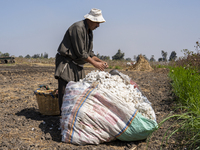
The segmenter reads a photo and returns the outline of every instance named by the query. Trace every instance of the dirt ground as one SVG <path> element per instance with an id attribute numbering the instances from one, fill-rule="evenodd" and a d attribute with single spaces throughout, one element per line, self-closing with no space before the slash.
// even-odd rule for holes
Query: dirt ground
<path id="1" fill-rule="evenodd" d="M 0 150 L 13 149 L 57 149 L 98 150 L 126 149 L 135 150 L 143 150 L 147 148 L 148 150 L 157 150 L 162 146 L 163 149 L 179 149 L 176 141 L 174 137 L 169 140 L 169 144 L 162 144 L 162 140 L 164 135 L 171 123 L 169 120 L 161 126 L 158 131 L 154 133 L 150 139 L 147 147 L 147 141 L 125 142 L 117 140 L 108 143 L 104 143 L 97 145 L 91 145 L 79 146 L 71 144 L 68 144 L 61 142 L 60 128 L 59 124 L 60 116 L 46 116 L 40 114 L 34 91 L 39 88 L 39 85 L 43 84 L 47 85 L 52 89 L 57 89 L 57 81 L 54 77 L 54 67 L 52 66 L 24 65 L 0 65 L 0 121 Z M 130 76 L 140 87 L 143 92 L 151 103 L 156 113 L 157 121 L 158 123 L 164 119 L 172 110 L 172 106 L 174 105 L 172 93 L 171 92 L 170 81 L 167 75 L 168 71 L 167 69 L 157 69 L 150 72 L 140 71 L 120 71 L 123 73 Z M 86 74 L 95 69 L 93 68 L 86 68 Z"/>

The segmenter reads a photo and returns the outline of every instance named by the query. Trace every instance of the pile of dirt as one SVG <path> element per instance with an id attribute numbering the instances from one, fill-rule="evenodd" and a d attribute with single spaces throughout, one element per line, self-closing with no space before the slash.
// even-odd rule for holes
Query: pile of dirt
<path id="1" fill-rule="evenodd" d="M 141 55 L 140 55 L 138 59 L 137 63 L 127 68 L 126 71 L 132 70 L 141 71 L 152 71 L 153 69 L 150 65 L 148 61 Z"/>

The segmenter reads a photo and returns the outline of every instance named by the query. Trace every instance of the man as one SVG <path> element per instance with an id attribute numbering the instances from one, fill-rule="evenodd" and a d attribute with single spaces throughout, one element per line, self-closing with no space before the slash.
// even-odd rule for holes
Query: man
<path id="1" fill-rule="evenodd" d="M 93 30 L 100 26 L 100 23 L 106 22 L 102 15 L 101 10 L 97 9 L 90 9 L 92 10 L 91 11 L 83 17 L 86 19 L 75 23 L 70 26 L 66 32 L 62 41 L 59 46 L 58 51 L 56 55 L 56 60 L 55 65 L 56 63 L 55 74 L 55 78 L 58 79 L 58 91 L 59 107 L 61 112 L 62 101 L 65 89 L 66 86 L 69 81 L 79 81 L 79 79 L 81 79 L 85 77 L 85 73 L 83 67 L 84 64 L 88 62 L 94 66 L 96 68 L 102 71 L 109 66 L 108 65 L 108 64 L 97 57 L 95 55 L 93 51 L 92 52 L 93 46 Z"/>

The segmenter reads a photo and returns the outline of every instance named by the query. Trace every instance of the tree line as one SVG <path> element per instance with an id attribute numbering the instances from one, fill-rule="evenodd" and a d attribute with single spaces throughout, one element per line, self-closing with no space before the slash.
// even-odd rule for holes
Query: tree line
<path id="1" fill-rule="evenodd" d="M 9 57 L 11 55 L 8 53 L 4 53 L 0 52 L 0 57 Z"/>
<path id="2" fill-rule="evenodd" d="M 125 55 L 119 48 L 117 52 L 113 57 L 112 55 L 112 60 L 124 60 L 131 61 L 132 59 L 130 58 L 126 58 L 125 60 L 124 56 Z M 35 54 L 32 56 L 31 57 L 28 53 L 24 58 L 47 58 L 48 60 L 48 53 L 45 52 L 43 55 L 43 53 L 39 54 Z M 158 59 L 159 63 L 161 61 L 167 61 L 167 52 L 166 52 L 163 50 L 161 50 L 161 53 L 162 57 Z M 175 51 L 172 51 L 168 60 L 169 61 L 175 60 L 177 58 L 176 53 Z M 100 58 L 102 60 L 110 60 L 110 56 L 100 55 L 98 52 L 97 57 Z M 144 58 L 149 61 L 156 61 L 154 57 L 154 56 L 153 54 L 149 60 L 146 56 L 147 55 L 143 55 Z M 9 57 L 11 55 L 8 53 L 4 53 L 0 52 L 0 56 L 2 57 L 5 56 Z M 133 58 L 134 61 L 137 61 L 139 57 L 139 54 L 138 56 L 134 55 Z M 21 55 L 18 57 L 23 58 L 23 56 Z"/>
<path id="3" fill-rule="evenodd" d="M 126 58 L 125 60 L 124 56 L 125 55 L 119 48 L 117 52 L 113 57 L 112 55 L 112 60 L 124 60 L 131 61 L 132 59 L 130 58 Z M 43 55 L 43 53 L 39 54 L 35 54 L 32 56 L 31 57 L 28 53 L 24 58 L 47 58 L 48 60 L 48 53 L 45 52 Z M 163 50 L 161 50 L 161 56 L 163 57 L 158 58 L 159 63 L 161 61 L 167 61 L 167 57 L 168 53 Z M 169 57 L 168 61 L 176 60 L 177 56 L 175 51 L 172 51 Z M 110 56 L 100 55 L 98 52 L 97 57 L 100 58 L 102 60 L 110 60 Z M 146 56 L 147 55 L 143 55 L 143 56 L 146 60 L 154 62 L 155 61 L 156 61 L 154 57 L 154 56 L 153 54 L 149 60 Z M 196 43 L 196 46 L 194 46 L 196 49 L 198 54 L 200 51 L 197 49 L 200 48 L 200 43 L 198 40 Z M 0 52 L 0 57 L 4 56 L 8 56 L 9 58 L 10 54 L 8 53 L 4 53 Z M 137 55 L 139 56 L 134 55 L 133 58 L 134 62 L 135 60 L 136 62 L 141 54 Z M 23 58 L 23 56 L 21 55 L 18 57 Z M 183 51 L 187 51 L 187 49 L 183 49 Z"/>
<path id="4" fill-rule="evenodd" d="M 24 58 L 47 58 L 48 60 L 48 53 L 45 52 L 43 55 L 43 53 L 39 54 L 35 54 L 32 56 L 31 57 L 28 53 Z M 0 57 L 8 57 L 11 55 L 8 53 L 4 53 L 0 52 Z M 19 58 L 23 58 L 22 54 L 21 56 L 20 54 Z"/>
<path id="5" fill-rule="evenodd" d="M 131 58 L 127 58 L 125 59 L 124 56 L 125 54 L 119 49 L 115 55 L 113 57 L 112 55 L 112 60 L 124 60 L 130 61 L 132 60 Z M 161 53 L 162 57 L 160 58 L 158 58 L 159 63 L 161 61 L 167 61 L 167 52 L 166 52 L 163 50 L 161 50 Z M 175 51 L 172 51 L 169 57 L 168 61 L 176 60 L 177 56 Z M 103 60 L 110 60 L 110 57 L 109 56 L 105 56 L 103 55 L 97 54 L 97 57 Z M 144 58 L 149 61 L 156 61 L 154 57 L 154 56 L 153 54 L 149 60 L 146 56 L 147 55 L 143 55 Z M 134 61 L 137 61 L 140 55 L 140 53 L 138 56 L 134 55 L 133 58 Z"/>
<path id="6" fill-rule="evenodd" d="M 35 54 L 32 56 L 29 55 L 29 54 L 25 56 L 25 58 L 47 58 L 48 60 L 48 53 L 45 52 L 43 55 L 43 53 L 39 54 Z M 19 57 L 23 57 L 23 56 L 20 55 Z"/>

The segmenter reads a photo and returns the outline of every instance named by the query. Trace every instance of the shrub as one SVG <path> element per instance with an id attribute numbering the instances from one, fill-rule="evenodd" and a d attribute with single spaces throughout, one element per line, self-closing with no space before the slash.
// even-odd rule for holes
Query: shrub
<path id="1" fill-rule="evenodd" d="M 181 66 L 183 67 L 197 69 L 200 73 L 200 55 L 199 53 L 195 53 L 191 52 L 186 49 L 184 51 L 184 55 L 186 55 L 182 58 L 179 58 L 176 62 L 176 66 Z"/>

